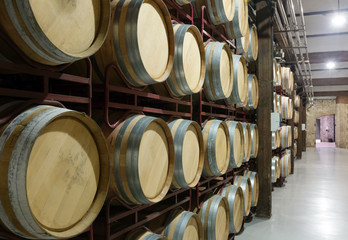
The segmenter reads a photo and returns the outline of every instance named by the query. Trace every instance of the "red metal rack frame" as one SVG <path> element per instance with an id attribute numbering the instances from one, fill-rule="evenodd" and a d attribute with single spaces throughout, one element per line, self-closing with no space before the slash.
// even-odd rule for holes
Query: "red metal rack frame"
<path id="1" fill-rule="evenodd" d="M 92 78 L 91 80 L 92 73 L 91 62 L 86 58 L 86 62 L 88 69 L 87 77 L 77 76 L 65 73 L 42 70 L 23 65 L 0 61 L 0 71 L 6 71 L 33 76 L 33 79 L 28 80 L 28 84 L 39 82 L 42 89 L 37 91 L 29 90 L 23 90 L 24 85 L 20 86 L 8 87 L 7 85 L 18 75 L 12 74 L 7 74 L 6 77 L 0 75 L 1 82 L 0 85 L 0 96 L 30 99 L 47 100 L 60 101 L 68 103 L 84 104 L 87 105 L 86 112 L 90 117 L 92 113 L 92 105 L 91 101 L 92 97 Z M 66 93 L 62 94 L 53 93 L 49 86 L 56 81 L 62 81 L 67 84 L 72 84 L 65 88 Z M 69 91 L 74 89 L 77 86 L 85 86 L 87 89 L 87 96 L 76 96 L 69 94 Z"/>

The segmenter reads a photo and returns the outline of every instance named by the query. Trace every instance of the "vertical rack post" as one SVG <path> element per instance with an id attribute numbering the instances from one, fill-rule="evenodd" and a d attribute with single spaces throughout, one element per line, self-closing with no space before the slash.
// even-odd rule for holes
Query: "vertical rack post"
<path id="1" fill-rule="evenodd" d="M 257 76 L 259 80 L 259 90 L 262 94 L 260 96 L 257 118 L 258 126 L 263 141 L 260 141 L 257 167 L 260 179 L 259 178 L 260 195 L 256 214 L 260 217 L 270 218 L 272 209 L 272 182 L 271 178 L 272 152 L 272 140 L 270 115 L 271 115 L 273 92 L 273 88 L 272 84 L 273 74 L 272 68 L 273 64 L 273 45 L 272 41 L 273 37 L 272 20 L 272 10 L 266 1 L 260 1 L 256 3 L 256 12 L 257 10 L 256 18 L 259 41 L 259 56 L 257 64 Z"/>
<path id="2" fill-rule="evenodd" d="M 302 138 L 302 151 L 305 152 L 306 152 L 306 131 L 302 129 L 302 125 L 301 124 Z M 306 106 L 302 105 L 302 123 L 305 124 L 306 124 Z"/>
<path id="3" fill-rule="evenodd" d="M 302 99 L 300 98 L 299 115 L 298 132 L 298 142 L 297 155 L 297 159 L 301 159 L 302 157 L 302 150 L 304 142 L 303 143 L 302 129 L 303 109 L 304 109 L 302 105 Z"/>
<path id="4" fill-rule="evenodd" d="M 294 145 L 295 140 L 294 137 L 294 125 L 295 127 L 294 120 L 294 108 L 292 113 L 293 115 L 293 116 L 289 121 L 291 128 L 291 132 L 292 144 L 290 148 L 291 152 L 290 156 L 291 158 L 291 174 L 294 174 L 294 158 L 295 160 Z M 295 101 L 294 95 L 294 91 L 292 91 L 290 97 L 292 101 L 294 107 L 294 99 Z"/>

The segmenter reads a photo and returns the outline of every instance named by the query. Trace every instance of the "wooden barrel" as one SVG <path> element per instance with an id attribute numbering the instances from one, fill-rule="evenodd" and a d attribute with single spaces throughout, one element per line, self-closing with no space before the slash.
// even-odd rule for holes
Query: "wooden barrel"
<path id="1" fill-rule="evenodd" d="M 281 138 L 279 134 L 280 133 L 278 129 L 277 131 L 273 132 L 272 133 L 272 149 L 276 149 L 280 147 L 281 143 Z"/>
<path id="2" fill-rule="evenodd" d="M 249 74 L 248 79 L 248 91 L 249 89 L 248 97 L 248 105 L 249 109 L 254 110 L 256 110 L 258 106 L 259 98 L 259 94 L 258 81 L 256 75 L 252 74 Z"/>
<path id="3" fill-rule="evenodd" d="M 187 211 L 182 211 L 178 212 L 175 212 L 175 213 L 171 218 L 170 222 L 166 227 L 163 233 L 164 236 L 169 240 L 198 240 L 203 239 L 203 230 L 202 223 L 200 218 L 197 214 Z"/>
<path id="4" fill-rule="evenodd" d="M 214 196 L 210 198 L 204 202 L 199 213 L 202 222 L 204 239 L 214 240 L 212 239 L 220 240 L 224 240 L 228 238 L 229 232 L 229 206 L 228 202 L 226 198 L 218 195 L 214 195 Z"/>
<path id="5" fill-rule="evenodd" d="M 290 174 L 291 170 L 291 158 L 289 153 L 284 154 L 281 158 L 281 162 L 280 160 L 281 166 L 281 177 L 286 177 Z"/>
<path id="6" fill-rule="evenodd" d="M 298 127 L 294 127 L 294 138 L 295 140 L 298 139 Z"/>
<path id="7" fill-rule="evenodd" d="M 286 146 L 291 147 L 292 145 L 292 133 L 291 126 L 286 126 L 288 134 L 288 139 L 287 137 L 288 143 L 288 145 Z"/>
<path id="8" fill-rule="evenodd" d="M 257 29 L 255 25 L 251 25 L 248 32 L 248 47 L 246 52 L 245 50 L 244 56 L 248 62 L 256 61 L 258 57 L 258 40 Z"/>
<path id="9" fill-rule="evenodd" d="M 296 95 L 294 104 L 296 108 L 299 108 L 301 103 L 301 100 L 300 96 L 297 96 Z"/>
<path id="10" fill-rule="evenodd" d="M 283 86 L 282 71 L 281 63 L 280 65 L 278 62 L 277 67 L 278 82 L 277 86 L 278 85 L 279 86 Z"/>
<path id="11" fill-rule="evenodd" d="M 282 118 L 285 119 L 291 119 L 291 100 L 290 98 L 285 96 L 281 96 L 282 112 Z"/>
<path id="12" fill-rule="evenodd" d="M 281 140 L 281 146 L 283 149 L 291 146 L 291 127 L 289 126 L 283 126 L 280 128 Z"/>
<path id="13" fill-rule="evenodd" d="M 242 37 L 236 39 L 236 46 L 238 54 L 239 54 L 246 56 L 243 54 L 248 52 L 249 44 L 249 27 L 248 27 L 245 35 Z"/>
<path id="14" fill-rule="evenodd" d="M 288 92 L 290 91 L 291 77 L 290 75 L 291 71 L 289 67 L 282 67 L 282 85 L 283 89 L 287 91 Z"/>
<path id="15" fill-rule="evenodd" d="M 127 0 L 119 1 L 116 5 L 108 35 L 104 45 L 96 54 L 93 59 L 95 70 L 101 80 L 103 78 L 105 70 L 110 64 L 116 64 L 124 78 L 132 85 L 137 87 L 164 82 L 168 78 L 173 66 L 175 45 L 174 40 L 174 34 L 170 15 L 166 6 L 162 0 L 155 0 L 151 1 L 145 0 Z M 115 76 L 110 79 L 111 84 L 120 84 L 119 77 Z"/>
<path id="16" fill-rule="evenodd" d="M 192 187 L 196 186 L 201 176 L 203 168 L 204 158 L 203 138 L 202 134 L 201 129 L 197 122 L 182 119 L 178 119 L 170 123 L 169 127 L 173 136 L 175 157 L 174 174 L 172 184 L 175 188 L 185 188 Z"/>
<path id="17" fill-rule="evenodd" d="M 290 71 L 289 84 L 288 82 L 289 86 L 289 93 L 291 93 L 294 89 L 294 78 L 293 73 L 294 72 Z"/>
<path id="18" fill-rule="evenodd" d="M 147 231 L 143 229 L 138 229 L 129 233 L 126 239 L 127 240 L 167 240 L 167 238 L 158 234 L 153 233 L 149 231 Z"/>
<path id="19" fill-rule="evenodd" d="M 273 112 L 278 112 L 279 111 L 278 108 L 278 100 L 277 95 L 274 91 L 273 93 Z"/>
<path id="20" fill-rule="evenodd" d="M 83 232 L 94 220 L 104 204 L 108 188 L 110 173 L 109 163 L 105 139 L 98 125 L 91 119 L 84 114 L 65 109 L 42 105 L 30 109 L 17 116 L 5 129 L 0 138 L 0 181 L 1 185 L 0 196 L 0 220 L 7 229 L 21 237 L 35 239 L 69 238 Z"/>
<path id="21" fill-rule="evenodd" d="M 248 5 L 247 1 L 241 0 L 235 0 L 235 12 L 232 21 L 229 22 L 225 24 L 226 28 L 227 36 L 231 39 L 236 39 L 245 36 L 248 29 Z"/>
<path id="22" fill-rule="evenodd" d="M 289 119 L 293 119 L 294 109 L 294 107 L 293 102 L 291 98 L 289 98 L 289 112 L 290 110 L 289 115 Z"/>
<path id="23" fill-rule="evenodd" d="M 235 1 L 226 0 L 220 1 L 222 0 L 213 0 L 209 1 L 206 1 L 206 3 L 210 19 L 214 25 L 218 25 L 224 23 L 231 22 L 233 18 L 234 20 L 235 10 Z"/>
<path id="24" fill-rule="evenodd" d="M 297 154 L 297 142 L 295 142 L 293 146 L 294 146 L 293 152 L 294 150 L 294 156 L 298 155 Z"/>
<path id="25" fill-rule="evenodd" d="M 230 141 L 230 149 L 231 153 L 230 156 L 229 166 L 233 168 L 238 168 L 242 165 L 244 153 L 244 137 L 243 128 L 240 122 L 232 121 L 228 121 L 225 123 L 227 123 L 229 131 Z"/>
<path id="26" fill-rule="evenodd" d="M 272 158 L 272 164 L 271 168 L 272 174 L 271 172 L 272 178 L 272 183 L 275 183 L 277 181 L 278 177 L 278 161 L 279 157 L 276 157 L 276 156 Z"/>
<path id="27" fill-rule="evenodd" d="M 204 88 L 210 101 L 214 101 L 228 98 L 231 94 L 233 86 L 233 60 L 231 51 L 226 43 L 214 42 L 210 42 L 206 47 L 206 72 L 204 84 Z"/>
<path id="28" fill-rule="evenodd" d="M 299 123 L 299 112 L 295 110 L 294 113 L 294 123 Z"/>
<path id="29" fill-rule="evenodd" d="M 174 147 L 172 135 L 168 126 L 164 121 L 158 118 L 143 116 L 145 115 L 134 115 L 123 122 L 108 136 L 110 160 L 112 158 L 112 179 L 110 183 L 109 193 L 109 197 L 118 196 L 129 204 L 144 204 L 158 202 L 164 198 L 170 187 L 172 181 L 174 169 Z"/>
<path id="30" fill-rule="evenodd" d="M 183 25 L 177 24 L 173 25 L 174 33 L 175 45 L 174 66 L 166 83 L 174 96 L 184 96 L 199 92 L 202 88 L 204 81 L 206 68 L 205 55 L 205 51 L 201 34 L 197 27 L 193 25 Z"/>
<path id="31" fill-rule="evenodd" d="M 244 201 L 242 189 L 238 186 L 234 185 L 227 185 L 229 186 L 225 186 L 221 194 L 222 196 L 226 197 L 229 205 L 229 223 L 230 221 L 229 229 L 229 233 L 238 233 L 241 229 L 243 222 Z"/>
<path id="32" fill-rule="evenodd" d="M 256 124 L 250 124 L 251 140 L 251 153 L 250 157 L 252 158 L 256 158 L 258 156 L 259 142 L 259 135 L 258 128 Z"/>
<path id="33" fill-rule="evenodd" d="M 258 201 L 259 197 L 259 178 L 257 173 L 249 170 L 248 169 L 245 173 L 245 177 L 246 176 L 250 179 L 252 191 L 252 197 L 251 206 L 253 207 L 257 206 Z"/>
<path id="34" fill-rule="evenodd" d="M 233 58 L 233 88 L 231 96 L 227 99 L 227 103 L 232 106 L 233 104 L 237 104 L 237 106 L 242 107 L 243 107 L 247 106 L 248 100 L 248 86 L 247 69 L 246 62 L 243 56 L 239 55 L 234 55 Z"/>
<path id="35" fill-rule="evenodd" d="M 244 200 L 244 210 L 243 212 L 244 216 L 248 216 L 250 212 L 251 207 L 252 195 L 252 189 L 250 179 L 246 176 L 236 176 L 235 180 L 234 181 L 234 185 L 240 186 L 242 188 Z"/>
<path id="36" fill-rule="evenodd" d="M 209 120 L 205 125 L 203 130 L 204 152 L 204 161 L 203 174 L 206 176 L 218 176 L 222 174 L 226 173 L 229 166 L 230 158 L 230 139 L 228 126 L 225 122 L 218 120 Z"/>
<path id="37" fill-rule="evenodd" d="M 241 123 L 243 128 L 244 142 L 244 149 L 243 162 L 245 162 L 249 161 L 251 153 L 251 133 L 250 124 L 248 123 Z"/>
<path id="38" fill-rule="evenodd" d="M 278 109 L 278 114 L 279 112 L 282 116 L 283 113 L 282 108 L 282 96 L 277 94 Z"/>
<path id="39" fill-rule="evenodd" d="M 102 45 L 104 41 L 108 30 L 110 14 L 110 5 L 109 1 L 86 1 L 82 0 L 76 1 L 20 1 L 16 3 L 12 1 L 0 1 L 0 11 L 2 18 L 0 22 L 1 31 L 5 33 L 27 57 L 39 63 L 49 65 L 58 65 L 73 62 L 93 55 Z M 6 55 L 6 49 L 0 48 L 5 57 L 12 61 L 16 62 L 16 59 L 11 59 L 11 55 Z"/>

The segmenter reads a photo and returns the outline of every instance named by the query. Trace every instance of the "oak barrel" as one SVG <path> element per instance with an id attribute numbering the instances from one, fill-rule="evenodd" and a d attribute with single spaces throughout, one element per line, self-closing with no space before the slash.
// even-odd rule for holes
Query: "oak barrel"
<path id="1" fill-rule="evenodd" d="M 248 216 L 250 212 L 251 207 L 252 195 L 252 189 L 250 179 L 246 176 L 241 176 L 237 175 L 234 181 L 234 185 L 240 186 L 242 188 L 244 200 L 244 210 L 243 212 L 244 216 Z"/>
<path id="2" fill-rule="evenodd" d="M 224 23 L 230 22 L 234 18 L 235 12 L 235 0 L 208 0 L 210 1 L 206 1 L 206 3 L 210 19 L 214 25 L 218 25 Z"/>
<path id="3" fill-rule="evenodd" d="M 109 191 L 109 198 L 116 195 L 128 204 L 144 204 L 158 202 L 164 198 L 170 187 L 172 181 L 174 169 L 174 147 L 172 135 L 168 126 L 162 119 L 140 115 L 134 115 L 124 121 L 115 129 L 107 137 L 112 168 L 112 176 Z"/>
<path id="4" fill-rule="evenodd" d="M 248 27 L 245 35 L 242 37 L 236 39 L 236 46 L 238 54 L 244 55 L 245 57 L 244 52 L 245 54 L 248 50 L 249 46 L 249 27 Z"/>
<path id="5" fill-rule="evenodd" d="M 278 100 L 277 95 L 274 91 L 273 93 L 273 112 L 278 112 L 279 111 L 278 108 Z"/>
<path id="6" fill-rule="evenodd" d="M 201 176 L 203 169 L 204 159 L 204 155 L 203 138 L 201 128 L 197 122 L 181 119 L 173 121 L 169 124 L 169 127 L 173 136 L 175 157 L 174 174 L 172 184 L 175 188 L 185 188 L 192 187 L 196 186 Z"/>
<path id="7" fill-rule="evenodd" d="M 166 227 L 163 233 L 164 236 L 169 240 L 198 240 L 203 239 L 203 228 L 202 223 L 200 218 L 197 214 L 187 211 L 182 211 L 178 212 L 174 212 L 174 215 L 171 217 L 170 222 Z"/>
<path id="8" fill-rule="evenodd" d="M 104 204 L 109 184 L 110 170 L 106 144 L 105 139 L 98 125 L 91 119 L 83 113 L 56 107 L 42 105 L 27 110 L 16 117 L 5 129 L 0 138 L 0 217 L 2 224 L 9 230 L 20 237 L 35 239 L 69 238 L 81 233 L 93 222 Z"/>
<path id="9" fill-rule="evenodd" d="M 249 74 L 248 77 L 248 108 L 252 110 L 256 110 L 258 106 L 259 98 L 259 93 L 258 80 L 255 74 Z"/>
<path id="10" fill-rule="evenodd" d="M 294 123 L 299 123 L 299 112 L 295 110 L 294 113 Z"/>
<path id="11" fill-rule="evenodd" d="M 199 213 L 203 226 L 203 230 L 204 240 L 227 240 L 229 233 L 229 224 L 230 226 L 229 217 L 229 206 L 227 198 L 218 195 L 214 195 L 214 196 L 210 198 L 204 202 Z"/>
<path id="12" fill-rule="evenodd" d="M 184 96 L 199 92 L 202 88 L 204 82 L 206 69 L 205 55 L 205 51 L 202 37 L 197 27 L 193 25 L 175 24 L 173 26 L 174 32 L 175 46 L 174 65 L 167 82 L 168 87 L 174 96 Z"/>
<path id="13" fill-rule="evenodd" d="M 245 173 L 245 177 L 246 176 L 250 179 L 252 191 L 252 197 L 251 206 L 253 207 L 257 206 L 258 201 L 259 197 L 259 179 L 258 174 L 257 172 L 253 172 L 249 170 L 248 169 Z"/>
<path id="14" fill-rule="evenodd" d="M 278 78 L 278 67 L 276 59 L 273 59 L 273 84 L 274 86 L 278 86 L 279 85 Z"/>
<path id="15" fill-rule="evenodd" d="M 285 96 L 281 96 L 282 115 L 282 118 L 285 119 L 291 119 L 292 108 L 291 103 L 292 103 L 290 98 Z"/>
<path id="16" fill-rule="evenodd" d="M 255 25 L 251 25 L 248 32 L 249 34 L 245 36 L 248 36 L 248 47 L 244 54 L 244 58 L 245 57 L 247 61 L 256 61 L 258 57 L 258 40 L 257 29 Z"/>
<path id="17" fill-rule="evenodd" d="M 286 177 L 290 174 L 291 170 L 291 158 L 289 153 L 287 153 L 282 156 L 280 161 L 281 173 L 280 172 L 281 177 Z"/>
<path id="18" fill-rule="evenodd" d="M 244 200 L 243 193 L 242 189 L 238 186 L 234 185 L 227 185 L 229 186 L 225 186 L 221 194 L 222 196 L 226 197 L 229 205 L 229 218 L 230 220 L 229 233 L 238 233 L 241 229 L 243 222 Z"/>
<path id="19" fill-rule="evenodd" d="M 246 107 L 248 102 L 248 84 L 247 67 L 246 62 L 243 56 L 241 55 L 234 55 L 233 58 L 233 88 L 232 93 L 228 99 L 227 97 L 227 103 L 232 106 L 234 104 L 235 104 L 239 107 Z"/>
<path id="20" fill-rule="evenodd" d="M 228 121 L 225 123 L 227 123 L 229 131 L 230 141 L 230 152 L 231 150 L 229 166 L 233 168 L 238 168 L 242 165 L 244 153 L 244 137 L 243 128 L 240 122 L 232 121 Z"/>
<path id="21" fill-rule="evenodd" d="M 275 183 L 277 181 L 278 177 L 278 161 L 279 157 L 276 156 L 272 158 L 272 164 L 271 168 L 272 174 L 272 183 Z"/>
<path id="22" fill-rule="evenodd" d="M 232 91 L 234 79 L 233 70 L 233 66 L 234 62 L 232 57 L 232 53 L 227 43 L 214 42 L 210 42 L 206 47 L 206 72 L 204 84 L 204 88 L 206 92 L 208 99 L 214 101 L 224 99 L 230 96 Z"/>
<path id="23" fill-rule="evenodd" d="M 89 1 L 82 0 L 68 1 L 53 0 L 49 1 L 0 1 L 0 16 L 1 14 L 0 28 L 24 54 L 32 60 L 39 63 L 47 65 L 58 65 L 73 62 L 93 55 L 102 45 L 104 41 L 109 27 L 110 11 L 110 5 L 109 1 L 99 1 L 95 0 Z M 16 62 L 16 59 L 11 59 L 11 55 L 6 54 L 6 49 L 5 48 L 0 50 L 10 61 Z"/>
<path id="24" fill-rule="evenodd" d="M 251 133 L 250 124 L 248 123 L 243 123 L 245 122 L 241 123 L 243 128 L 244 142 L 244 149 L 243 162 L 245 162 L 249 161 L 251 153 Z"/>
<path id="25" fill-rule="evenodd" d="M 168 78 L 173 66 L 175 45 L 174 40 L 174 34 L 170 15 L 166 6 L 162 0 L 122 0 L 117 3 L 106 40 L 101 49 L 95 55 L 93 59 L 95 70 L 99 77 L 99 79 L 103 79 L 106 68 L 111 64 L 115 64 L 124 78 L 132 85 L 138 87 L 164 82 Z M 119 77 L 114 76 L 109 80 L 113 84 L 120 85 Z"/>
<path id="26" fill-rule="evenodd" d="M 126 240 L 167 240 L 167 238 L 158 234 L 153 233 L 144 229 L 138 229 L 134 231 L 133 231 L 127 235 L 127 236 Z"/>
<path id="27" fill-rule="evenodd" d="M 294 127 L 294 138 L 295 140 L 298 139 L 298 127 Z"/>
<path id="28" fill-rule="evenodd" d="M 301 103 L 301 100 L 300 96 L 297 96 L 296 95 L 294 104 L 296 108 L 299 108 Z"/>
<path id="29" fill-rule="evenodd" d="M 250 157 L 253 158 L 257 158 L 258 154 L 259 146 L 259 135 L 258 128 L 256 124 L 250 124 L 251 140 L 251 153 Z"/>
<path id="30" fill-rule="evenodd" d="M 225 24 L 227 35 L 230 39 L 236 39 L 245 36 L 248 29 L 248 2 L 244 0 L 234 0 L 235 2 L 235 12 L 232 21 L 229 22 Z"/>
<path id="31" fill-rule="evenodd" d="M 277 68 L 278 66 L 277 70 L 278 78 L 278 84 L 276 85 L 281 86 L 283 86 L 283 80 L 284 82 L 283 78 L 282 74 L 283 76 L 281 64 L 277 63 Z"/>
<path id="32" fill-rule="evenodd" d="M 226 173 L 229 166 L 230 158 L 230 139 L 228 126 L 225 122 L 218 120 L 209 120 L 205 125 L 203 130 L 204 152 L 204 163 L 203 174 L 206 176 L 218 176 L 222 174 Z"/>

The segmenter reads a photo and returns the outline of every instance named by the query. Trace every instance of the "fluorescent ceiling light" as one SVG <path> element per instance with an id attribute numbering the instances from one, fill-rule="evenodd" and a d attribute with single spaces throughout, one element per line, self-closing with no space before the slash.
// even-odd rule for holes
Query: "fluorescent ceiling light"
<path id="1" fill-rule="evenodd" d="M 327 68 L 330 69 L 334 69 L 336 66 L 337 65 L 333 62 L 328 62 L 326 65 Z"/>
<path id="2" fill-rule="evenodd" d="M 346 21 L 346 17 L 341 13 L 336 13 L 332 19 L 332 25 L 336 27 L 340 27 L 344 26 Z"/>

